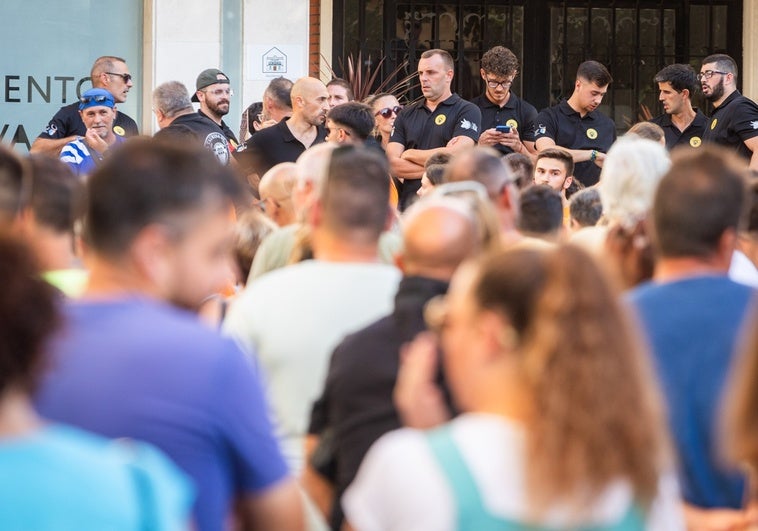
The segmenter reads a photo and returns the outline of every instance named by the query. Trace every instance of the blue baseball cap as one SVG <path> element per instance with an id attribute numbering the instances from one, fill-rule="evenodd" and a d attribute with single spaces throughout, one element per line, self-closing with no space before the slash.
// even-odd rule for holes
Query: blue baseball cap
<path id="1" fill-rule="evenodd" d="M 97 106 L 105 106 L 111 108 L 115 108 L 115 101 L 111 93 L 104 89 L 98 88 L 94 88 L 86 91 L 80 98 L 79 109 L 81 111 L 90 107 Z"/>

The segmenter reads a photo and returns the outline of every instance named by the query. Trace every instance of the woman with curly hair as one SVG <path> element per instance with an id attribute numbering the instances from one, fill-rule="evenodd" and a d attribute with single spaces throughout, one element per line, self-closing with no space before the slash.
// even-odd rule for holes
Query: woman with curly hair
<path id="1" fill-rule="evenodd" d="M 356 479 L 345 496 L 345 510 L 351 524 L 358 530 L 404 529 L 444 531 L 451 530 L 545 530 L 570 529 L 615 530 L 683 530 L 676 482 L 673 476 L 659 400 L 645 354 L 635 342 L 635 333 L 608 282 L 590 257 L 578 248 L 564 246 L 548 251 L 521 249 L 497 253 L 463 266 L 454 277 L 447 301 L 433 311 L 440 325 L 445 375 L 461 415 L 428 432 L 407 428 L 385 435 L 369 452 Z M 425 414 L 443 411 L 443 396 L 432 386 L 437 342 L 423 335 L 408 349 L 404 367 L 418 374 L 400 374 L 397 387 L 418 384 Z M 406 420 L 409 413 L 398 388 L 395 396 Z"/>

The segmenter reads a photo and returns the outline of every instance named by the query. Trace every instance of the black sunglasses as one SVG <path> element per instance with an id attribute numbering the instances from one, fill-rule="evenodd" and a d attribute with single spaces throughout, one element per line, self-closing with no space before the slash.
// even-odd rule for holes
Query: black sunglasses
<path id="1" fill-rule="evenodd" d="M 132 81 L 132 74 L 120 73 L 105 72 L 106 74 L 121 77 L 125 83 L 128 83 L 131 79 Z"/>
<path id="2" fill-rule="evenodd" d="M 392 114 L 398 115 L 403 108 L 402 106 L 396 106 L 384 108 L 379 111 L 375 113 L 375 116 L 381 115 L 382 117 L 386 119 L 390 118 Z"/>
<path id="3" fill-rule="evenodd" d="M 89 104 L 93 101 L 97 103 L 102 103 L 108 100 L 108 97 L 104 95 L 99 95 L 97 96 L 88 96 L 82 97 L 80 98 L 80 102 L 85 105 Z"/>

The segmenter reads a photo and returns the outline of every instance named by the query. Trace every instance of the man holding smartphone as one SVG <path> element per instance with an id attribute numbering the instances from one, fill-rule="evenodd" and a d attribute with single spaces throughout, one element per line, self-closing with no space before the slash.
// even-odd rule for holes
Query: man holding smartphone
<path id="1" fill-rule="evenodd" d="M 486 52 L 481 59 L 480 74 L 484 82 L 485 92 L 471 101 L 480 108 L 482 115 L 482 132 L 478 141 L 479 145 L 494 147 L 503 155 L 515 152 L 528 154 L 534 154 L 533 122 L 538 114 L 534 106 L 516 96 L 510 90 L 519 68 L 518 58 L 507 48 L 498 45 Z"/>

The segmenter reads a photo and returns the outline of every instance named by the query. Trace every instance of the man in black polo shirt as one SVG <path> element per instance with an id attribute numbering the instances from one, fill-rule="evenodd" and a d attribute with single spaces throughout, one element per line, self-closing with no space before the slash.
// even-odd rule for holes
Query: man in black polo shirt
<path id="1" fill-rule="evenodd" d="M 717 143 L 732 148 L 742 157 L 749 160 L 750 169 L 758 173 L 758 105 L 740 93 L 736 88 L 737 66 L 732 58 L 723 54 L 715 54 L 704 58 L 698 78 L 700 82 L 704 96 L 713 103 L 714 110 L 703 136 L 703 141 Z"/>
<path id="2" fill-rule="evenodd" d="M 310 146 L 326 141 L 326 131 L 324 127 L 326 115 L 329 110 L 327 87 L 317 78 L 305 77 L 296 81 L 291 89 L 292 114 L 289 118 L 285 118 L 277 124 L 259 131 L 238 148 L 235 157 L 239 162 L 256 194 L 260 177 L 275 165 L 284 162 L 294 162 Z"/>
<path id="3" fill-rule="evenodd" d="M 218 69 L 206 69 L 198 75 L 196 82 L 196 91 L 190 101 L 200 103 L 199 114 L 213 121 L 220 127 L 228 141 L 232 150 L 236 149 L 239 143 L 234 134 L 222 118 L 229 113 L 230 99 L 233 95 L 228 77 Z"/>
<path id="4" fill-rule="evenodd" d="M 487 51 L 482 57 L 480 73 L 485 85 L 485 92 L 471 101 L 480 108 L 482 115 L 482 131 L 478 141 L 479 145 L 495 147 L 502 155 L 515 152 L 527 154 L 534 151 L 533 132 L 533 123 L 537 115 L 536 109 L 530 104 L 514 95 L 510 89 L 514 79 L 518 73 L 519 66 L 518 59 L 508 48 L 497 46 Z M 510 133 L 499 132 L 494 128 L 499 125 L 511 127 Z"/>
<path id="5" fill-rule="evenodd" d="M 449 52 L 439 49 L 434 49 L 423 52 L 418 64 L 419 81 L 425 99 L 402 110 L 397 117 L 387 150 L 393 174 L 403 181 L 398 207 L 403 210 L 417 197 L 416 192 L 420 187 L 420 182 L 426 160 L 436 152 L 454 152 L 474 145 L 478 139 L 481 125 L 481 112 L 477 106 L 462 99 L 451 91 L 454 64 Z"/>
<path id="6" fill-rule="evenodd" d="M 650 121 L 663 129 L 665 136 L 666 148 L 670 150 L 674 147 L 680 145 L 695 147 L 701 146 L 703 133 L 707 122 L 706 116 L 700 111 L 692 108 L 691 99 L 696 90 L 698 81 L 693 68 L 687 64 L 673 64 L 665 67 L 657 73 L 654 79 L 659 88 L 659 99 L 663 104 L 664 113 Z"/>
<path id="7" fill-rule="evenodd" d="M 60 108 L 43 131 L 32 144 L 30 152 L 35 153 L 45 153 L 57 157 L 61 150 L 66 144 L 86 135 L 87 129 L 84 124 L 79 113 L 79 100 Z M 93 88 L 101 88 L 109 91 L 113 96 L 116 105 L 126 101 L 128 92 L 133 85 L 132 78 L 124 59 L 113 56 L 101 56 L 94 62 L 90 75 Z M 120 137 L 139 135 L 137 123 L 127 115 L 119 111 L 116 115 L 113 125 L 113 132 Z"/>
<path id="8" fill-rule="evenodd" d="M 584 61 L 578 68 L 574 91 L 570 98 L 540 112 L 535 121 L 534 131 L 535 145 L 538 151 L 557 145 L 570 151 L 576 164 L 574 175 L 584 186 L 592 186 L 598 182 L 602 163 L 608 150 L 616 138 L 616 130 L 614 122 L 597 110 L 612 80 L 611 76 L 605 66 L 596 61 Z"/>

